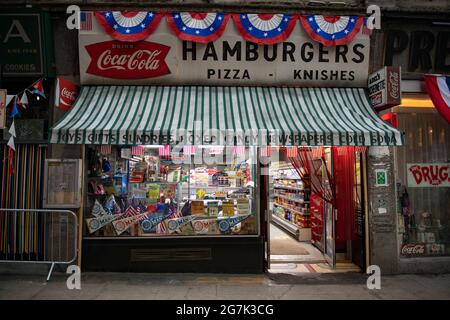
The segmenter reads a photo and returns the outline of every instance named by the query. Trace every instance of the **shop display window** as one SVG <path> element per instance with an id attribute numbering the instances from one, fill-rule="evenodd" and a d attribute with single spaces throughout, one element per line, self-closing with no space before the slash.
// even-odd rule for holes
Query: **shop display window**
<path id="1" fill-rule="evenodd" d="M 171 152 L 170 146 L 152 146 L 114 147 L 88 147 L 88 164 L 87 193 L 85 221 L 85 237 L 137 237 L 180 236 L 213 236 L 258 235 L 259 231 L 257 208 L 255 199 L 257 183 L 254 161 L 256 157 L 256 148 L 228 147 L 188 147 L 177 153 Z"/>
<path id="2" fill-rule="evenodd" d="M 448 125 L 437 113 L 398 113 L 398 127 L 406 132 L 405 147 L 396 149 L 397 175 L 396 179 L 397 187 L 397 207 L 398 229 L 400 246 L 399 250 L 401 258 L 445 256 L 450 255 L 450 156 L 450 131 Z"/>

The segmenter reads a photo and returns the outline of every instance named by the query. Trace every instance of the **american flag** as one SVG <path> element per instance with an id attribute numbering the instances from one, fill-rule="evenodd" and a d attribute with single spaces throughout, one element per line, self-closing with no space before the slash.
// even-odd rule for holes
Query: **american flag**
<path id="1" fill-rule="evenodd" d="M 245 147 L 243 146 L 234 146 L 233 149 L 233 155 L 241 155 L 245 154 Z"/>
<path id="2" fill-rule="evenodd" d="M 87 31 L 91 31 L 92 29 L 92 12 L 83 12 L 83 10 L 80 14 L 80 30 Z"/>
<path id="3" fill-rule="evenodd" d="M 260 148 L 261 156 L 266 157 L 270 157 L 272 154 L 272 147 L 268 146 L 266 147 L 262 147 Z"/>
<path id="4" fill-rule="evenodd" d="M 320 158 L 322 157 L 323 153 L 323 147 L 321 146 L 317 146 L 319 147 L 312 147 L 311 154 L 313 159 Z"/>
<path id="5" fill-rule="evenodd" d="M 164 222 L 162 222 L 158 224 L 156 228 L 156 233 L 161 234 L 165 234 L 167 231 L 167 229 Z"/>
<path id="6" fill-rule="evenodd" d="M 194 155 L 196 152 L 196 147 L 194 146 L 184 146 L 183 149 L 183 153 L 186 155 Z"/>
<path id="7" fill-rule="evenodd" d="M 142 146 L 132 146 L 131 150 L 131 154 L 134 156 L 144 156 L 144 147 Z"/>
<path id="8" fill-rule="evenodd" d="M 171 150 L 169 145 L 164 145 L 166 146 L 159 147 L 159 156 L 168 157 L 170 156 Z"/>
<path id="9" fill-rule="evenodd" d="M 213 146 L 209 147 L 209 154 L 214 155 L 218 155 L 223 153 L 224 147 L 225 146 Z"/>
<path id="10" fill-rule="evenodd" d="M 183 217 L 183 216 L 177 206 L 173 206 L 169 208 L 169 212 L 168 219 L 172 219 L 179 218 Z M 159 223 L 156 228 L 156 233 L 164 234 L 167 233 L 167 228 L 164 222 L 164 221 L 160 223 Z"/>
<path id="11" fill-rule="evenodd" d="M 123 217 L 121 218 L 126 218 L 139 215 L 140 214 L 140 210 L 138 210 L 134 208 L 131 206 L 129 206 L 125 211 Z"/>
<path id="12" fill-rule="evenodd" d="M 174 205 L 169 208 L 170 215 L 169 219 L 178 218 L 184 217 L 183 216 L 181 212 L 181 208 L 177 208 L 179 207 Z"/>
<path id="13" fill-rule="evenodd" d="M 296 147 L 288 147 L 287 150 L 287 157 L 296 157 L 298 153 L 298 148 Z"/>
<path id="14" fill-rule="evenodd" d="M 110 155 L 112 151 L 111 145 L 101 145 L 97 146 L 97 152 L 101 153 L 103 155 Z"/>
<path id="15" fill-rule="evenodd" d="M 365 17 L 364 20 L 362 28 L 362 34 L 363 34 L 371 36 L 373 31 L 372 29 L 369 29 L 368 24 L 369 22 L 369 18 L 372 18 L 370 17 Z"/>

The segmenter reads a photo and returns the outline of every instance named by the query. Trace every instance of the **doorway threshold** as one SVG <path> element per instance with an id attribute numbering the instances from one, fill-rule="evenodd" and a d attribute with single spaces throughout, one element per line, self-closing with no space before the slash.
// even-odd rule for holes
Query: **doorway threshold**
<path id="1" fill-rule="evenodd" d="M 311 255 L 271 255 L 270 258 L 270 262 L 273 263 L 304 263 L 326 263 L 326 260 L 323 258 Z"/>
<path id="2" fill-rule="evenodd" d="M 307 262 L 297 263 L 293 262 L 273 263 L 272 261 L 271 267 L 268 271 L 268 273 L 273 274 L 292 274 L 317 273 L 361 273 L 361 270 L 356 265 L 344 263 L 337 263 L 336 268 L 332 268 L 325 262 L 320 262 L 316 263 L 312 262 L 311 263 Z"/>

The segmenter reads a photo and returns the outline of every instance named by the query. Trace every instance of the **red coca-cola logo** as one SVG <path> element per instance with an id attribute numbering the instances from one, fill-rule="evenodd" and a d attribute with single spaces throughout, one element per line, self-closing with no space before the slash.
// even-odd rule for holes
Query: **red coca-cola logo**
<path id="1" fill-rule="evenodd" d="M 117 41 L 107 41 L 86 46 L 86 49 L 91 58 L 91 61 L 86 71 L 88 73 L 104 77 L 124 79 L 138 79 L 156 77 L 171 73 L 165 61 L 167 54 L 171 47 L 156 43 L 143 41 L 134 43 L 124 43 Z"/>
<path id="2" fill-rule="evenodd" d="M 419 255 L 423 255 L 425 252 L 425 244 L 404 244 L 401 250 L 401 254 L 406 256 Z"/>
<path id="3" fill-rule="evenodd" d="M 72 91 L 66 88 L 63 88 L 61 91 L 61 96 L 64 98 L 68 99 L 69 101 L 73 101 L 75 100 L 77 95 L 77 91 Z"/>
<path id="4" fill-rule="evenodd" d="M 388 90 L 389 94 L 392 99 L 396 100 L 400 99 L 400 77 L 399 72 L 392 71 L 389 73 Z"/>
<path id="5" fill-rule="evenodd" d="M 59 95 L 58 104 L 59 108 L 65 111 L 69 110 L 72 106 L 76 99 L 79 91 L 79 86 L 72 82 L 61 77 L 58 77 L 57 82 L 57 86 L 59 89 Z"/>

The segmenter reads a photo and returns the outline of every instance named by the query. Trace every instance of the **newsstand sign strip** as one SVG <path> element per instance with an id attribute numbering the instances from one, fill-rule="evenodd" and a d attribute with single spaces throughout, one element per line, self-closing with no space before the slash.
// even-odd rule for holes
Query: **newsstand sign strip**
<path id="1" fill-rule="evenodd" d="M 184 40 L 175 34 L 166 19 L 162 19 L 156 29 L 144 41 L 128 42 L 115 40 L 111 35 L 105 32 L 96 19 L 92 19 L 92 29 L 79 31 L 80 66 L 81 84 L 86 85 L 249 85 L 273 85 L 329 87 L 367 87 L 370 36 L 357 32 L 350 43 L 329 47 L 312 39 L 297 22 L 291 31 L 284 34 L 288 36 L 279 43 L 269 44 L 259 44 L 244 38 L 234 23 L 227 24 L 221 37 L 211 42 L 204 43 Z M 184 21 L 194 27 L 191 21 Z"/>

